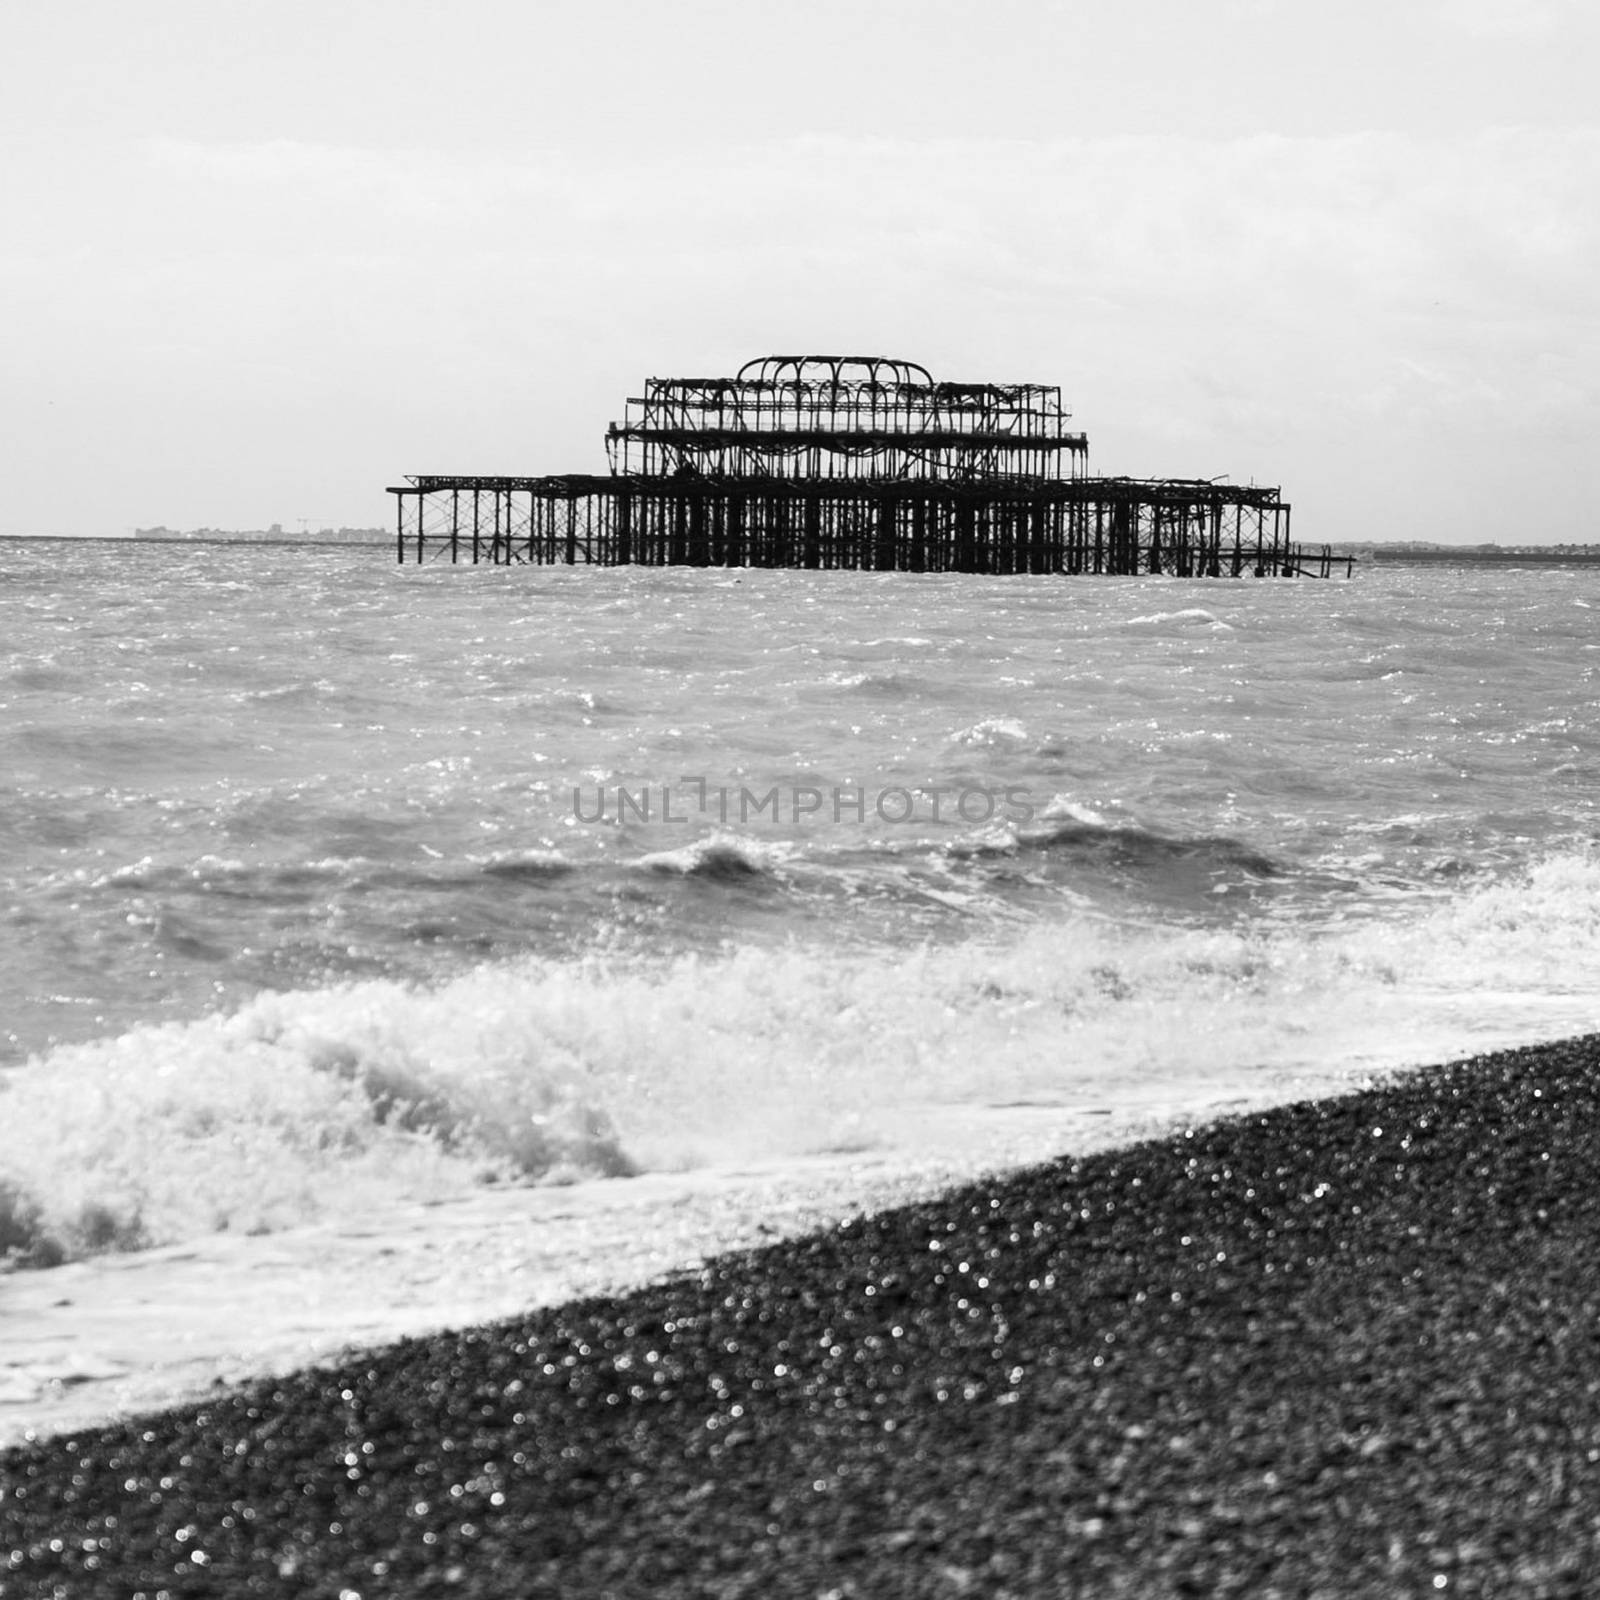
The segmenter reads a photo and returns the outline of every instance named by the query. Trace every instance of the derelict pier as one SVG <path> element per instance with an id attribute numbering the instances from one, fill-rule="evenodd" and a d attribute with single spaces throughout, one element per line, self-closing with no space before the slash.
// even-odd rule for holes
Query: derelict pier
<path id="1" fill-rule="evenodd" d="M 1072 429 L 1055 386 L 940 383 L 916 363 L 873 357 L 771 357 L 746 364 L 734 378 L 652 379 L 606 434 L 609 474 L 530 477 L 419 475 L 388 491 L 396 496 L 398 560 L 506 564 L 747 566 L 995 574 L 1167 574 L 1184 577 L 1328 575 L 1346 560 L 1290 543 L 1290 509 L 1276 488 L 1199 480 L 1088 477 L 1087 437 Z"/>

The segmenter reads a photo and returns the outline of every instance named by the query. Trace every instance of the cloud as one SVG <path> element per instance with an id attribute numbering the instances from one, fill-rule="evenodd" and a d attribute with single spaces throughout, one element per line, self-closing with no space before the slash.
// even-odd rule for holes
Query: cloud
<path id="1" fill-rule="evenodd" d="M 1126 137 L 1051 142 L 834 140 L 816 137 L 731 148 L 687 168 L 645 155 L 607 164 L 553 156 L 512 161 L 293 145 L 197 146 L 164 140 L 150 146 L 151 167 L 185 193 L 199 244 L 248 243 L 268 253 L 336 253 L 354 247 L 407 259 L 420 255 L 466 260 L 528 254 L 627 269 L 637 260 L 617 247 L 648 239 L 652 268 L 724 258 L 760 262 L 794 252 L 847 272 L 896 248 L 932 267 L 1078 279 L 1089 292 L 1156 293 L 1196 299 L 1277 283 L 1287 296 L 1338 280 L 1346 290 L 1387 296 L 1458 297 L 1486 278 L 1537 277 L 1541 293 L 1575 290 L 1594 264 L 1600 132 L 1508 131 L 1454 140 L 1371 134 L 1311 140 L 1266 136 L 1216 141 Z"/>
<path id="2" fill-rule="evenodd" d="M 1543 473 L 1568 448 L 1578 477 L 1596 475 L 1574 444 L 1600 421 L 1600 130 L 1507 130 L 1456 138 L 1398 136 L 899 141 L 811 137 L 727 147 L 686 166 L 669 154 L 483 156 L 276 141 L 235 144 L 153 140 L 107 189 L 90 228 L 75 205 L 0 268 L 20 359 L 76 408 L 77 441 L 148 455 L 166 435 L 207 453 L 220 483 L 268 480 L 287 453 L 351 497 L 326 517 L 352 521 L 368 483 L 400 470 L 558 470 L 598 465 L 602 429 L 647 372 L 728 370 L 771 349 L 858 348 L 922 360 L 939 375 L 1062 382 L 1107 469 L 1279 476 L 1333 509 L 1357 499 L 1350 462 L 1368 485 L 1472 475 L 1489 450 Z M 32 405 L 11 419 L 17 439 L 39 424 Z M 127 408 L 163 426 L 128 430 Z"/>
<path id="3" fill-rule="evenodd" d="M 1522 38 L 1533 39 L 1544 38 L 1559 29 L 1583 20 L 1592 9 L 1589 0 L 1438 0 L 1438 16 L 1448 25 L 1482 39 Z"/>

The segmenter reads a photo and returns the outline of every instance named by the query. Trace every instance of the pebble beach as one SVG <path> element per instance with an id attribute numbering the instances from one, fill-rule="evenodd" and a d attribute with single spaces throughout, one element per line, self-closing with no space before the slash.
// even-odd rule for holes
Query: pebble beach
<path id="1" fill-rule="evenodd" d="M 1214 1121 L 1131 1146 L 1036 1166 L 705 1265 L 641 1289 L 415 1340 L 107 1429 L 41 1440 L 0 1457 L 0 1590 L 9 1595 L 726 1595 L 863 1596 L 1580 1594 L 1596 1581 L 1594 1492 L 1600 1453 L 1600 1395 L 1594 1382 L 1600 1036 L 1428 1068 L 1361 1092 Z"/>

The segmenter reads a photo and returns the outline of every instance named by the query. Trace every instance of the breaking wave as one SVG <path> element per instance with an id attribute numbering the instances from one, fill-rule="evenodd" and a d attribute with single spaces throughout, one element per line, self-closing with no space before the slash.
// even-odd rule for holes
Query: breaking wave
<path id="1" fill-rule="evenodd" d="M 739 883 L 766 877 L 773 866 L 783 859 L 783 851 L 773 847 L 765 847 L 751 840 L 730 836 L 714 835 L 678 849 L 651 853 L 639 858 L 638 867 L 657 873 L 721 882 Z"/>
<path id="2" fill-rule="evenodd" d="M 1265 1086 L 1314 1068 L 1376 1069 L 1600 1027 L 1600 859 L 1592 852 L 1551 857 L 1522 876 L 1323 933 L 1256 927 L 1238 931 L 1133 926 L 1086 913 L 1001 936 L 912 950 L 745 946 L 723 957 L 529 959 L 482 967 L 432 988 L 379 980 L 257 998 L 231 1015 L 135 1028 L 115 1038 L 57 1049 L 0 1078 L 0 1253 L 36 1265 L 229 1230 L 262 1232 L 500 1182 L 551 1181 L 895 1145 L 912 1107 L 1091 1102 L 1144 1080 L 1228 1076 Z M 708 845 L 681 872 L 723 859 Z"/>

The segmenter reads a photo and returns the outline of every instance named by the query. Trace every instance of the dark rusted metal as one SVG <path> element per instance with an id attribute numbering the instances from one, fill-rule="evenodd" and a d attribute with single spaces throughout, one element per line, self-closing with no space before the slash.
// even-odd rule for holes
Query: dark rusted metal
<path id="1" fill-rule="evenodd" d="M 1290 509 L 1276 487 L 1228 485 L 1217 481 L 1088 477 L 1086 435 L 1068 429 L 1059 389 L 1050 386 L 940 383 L 918 364 L 877 357 L 772 357 L 747 363 L 734 378 L 652 379 L 606 436 L 611 474 L 510 477 L 419 475 L 388 491 L 398 498 L 397 550 L 401 558 L 459 560 L 469 530 L 471 559 L 499 564 L 723 565 L 989 573 L 1169 573 L 1182 576 L 1329 576 L 1334 562 L 1327 547 L 1308 552 L 1288 540 Z M 471 530 L 462 523 L 464 491 L 470 491 Z"/>

